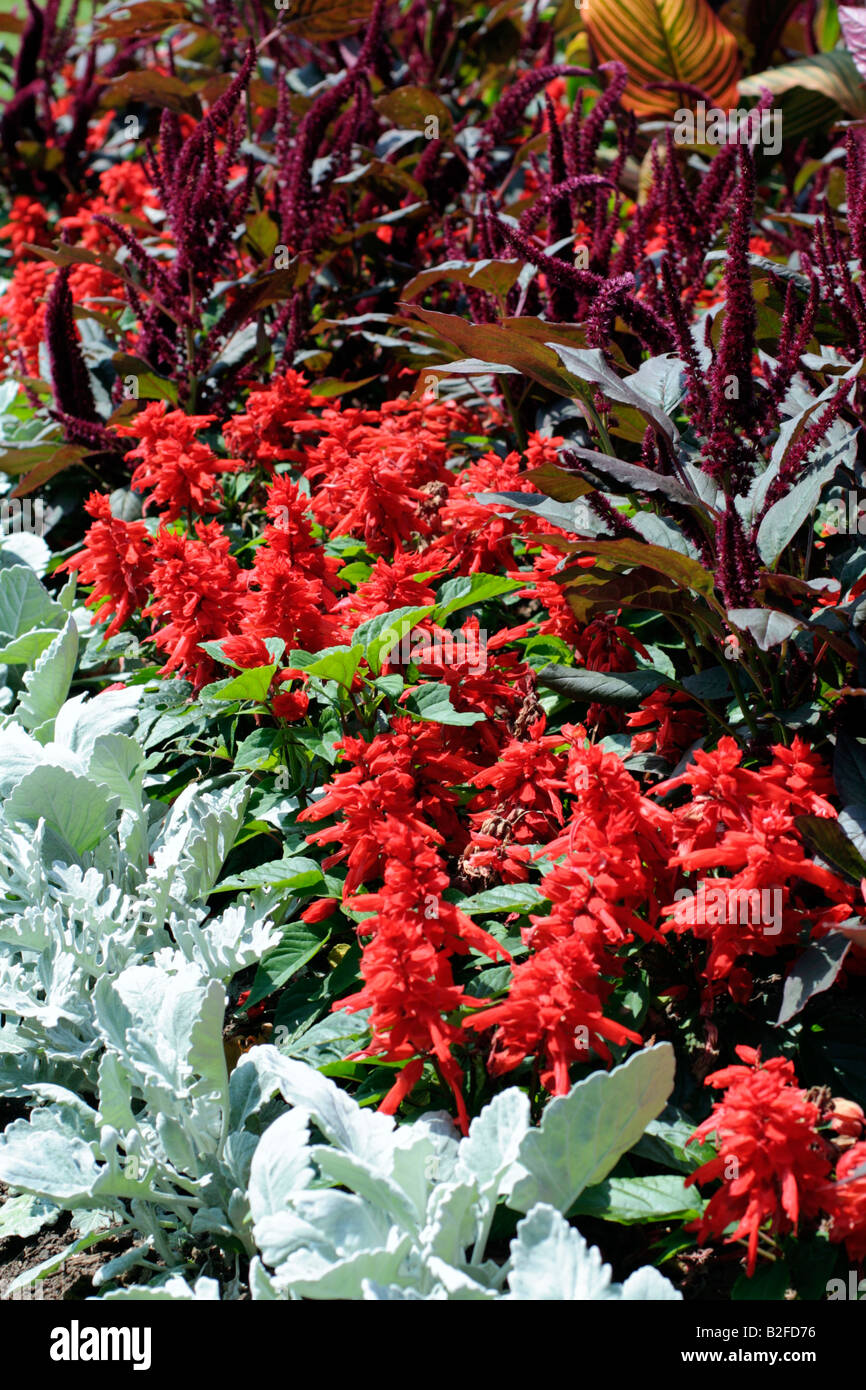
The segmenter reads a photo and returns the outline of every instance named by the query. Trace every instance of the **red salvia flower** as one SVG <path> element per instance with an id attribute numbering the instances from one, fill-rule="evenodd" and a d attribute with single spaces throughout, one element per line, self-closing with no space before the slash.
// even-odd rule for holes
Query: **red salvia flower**
<path id="1" fill-rule="evenodd" d="M 346 858 L 349 870 L 344 890 L 347 896 L 377 873 L 383 859 L 382 828 L 389 814 L 402 819 L 409 830 L 438 845 L 448 837 L 461 841 L 466 837 L 454 811 L 459 799 L 451 787 L 471 781 L 476 768 L 466 757 L 447 749 L 441 728 L 433 724 L 422 724 L 398 716 L 390 733 L 377 735 L 370 743 L 347 737 L 338 745 L 355 767 L 337 774 L 322 798 L 299 814 L 299 821 L 316 821 L 341 812 L 344 820 L 307 837 L 313 843 L 339 846 L 324 862 L 326 868 Z"/>
<path id="2" fill-rule="evenodd" d="M 699 738 L 706 725 L 706 716 L 686 692 L 661 688 L 642 700 L 638 709 L 627 717 L 627 729 L 644 731 L 631 736 L 631 753 L 655 752 L 661 757 L 674 762 L 694 742 Z M 653 730 L 651 725 L 659 725 Z"/>
<path id="3" fill-rule="evenodd" d="M 245 629 L 263 637 L 278 636 L 284 640 L 288 649 L 297 648 L 315 652 L 322 648 L 340 643 L 344 638 L 343 628 L 334 611 L 337 603 L 336 596 L 322 580 L 308 574 L 280 550 L 266 545 L 257 549 L 253 569 L 248 572 L 248 590 L 245 600 Z"/>
<path id="4" fill-rule="evenodd" d="M 427 548 L 419 552 L 397 551 L 392 558 L 377 557 L 368 578 L 362 582 L 352 594 L 341 600 L 341 610 L 351 615 L 352 626 L 356 626 L 378 615 L 405 607 L 433 606 L 437 598 L 427 576 L 438 573 L 451 563 L 440 545 Z"/>
<path id="5" fill-rule="evenodd" d="M 212 514 L 220 510 L 216 498 L 218 473 L 234 471 L 243 466 L 241 459 L 219 459 L 209 447 L 196 439 L 196 432 L 214 423 L 215 416 L 191 416 L 179 410 L 169 411 L 165 400 L 148 403 L 129 426 L 117 425 L 117 433 L 140 439 L 140 444 L 126 455 L 127 459 L 139 460 L 130 484 L 135 491 L 153 490 L 144 507 L 145 512 L 152 504 L 164 509 L 162 520 L 170 523 L 184 513 Z"/>
<path id="6" fill-rule="evenodd" d="M 448 958 L 431 944 L 421 922 L 381 913 L 376 920 L 375 935 L 364 951 L 360 969 L 365 985 L 358 993 L 339 1002 L 339 1007 L 350 1012 L 371 1007 L 371 1043 L 357 1056 L 382 1056 L 393 1061 L 410 1059 L 379 1108 L 385 1113 L 393 1114 L 422 1074 L 424 1056 L 432 1056 L 454 1096 L 461 1130 L 468 1132 L 468 1116 L 461 1089 L 462 1073 L 450 1049 L 461 1040 L 461 1029 L 446 1018 L 455 1011 L 476 1002 L 455 986 Z"/>
<path id="7" fill-rule="evenodd" d="M 81 582 L 95 585 L 88 601 L 88 606 L 102 605 L 90 621 L 95 624 L 113 612 L 114 616 L 106 631 L 106 639 L 118 633 L 137 610 L 143 608 L 147 600 L 153 560 L 153 544 L 146 527 L 142 521 L 126 522 L 112 515 L 109 497 L 94 492 L 85 500 L 85 510 L 94 520 L 86 535 L 83 549 L 57 567 L 61 570 L 77 570 Z"/>
<path id="8" fill-rule="evenodd" d="M 237 562 L 229 553 L 230 542 L 217 522 L 196 524 L 196 540 L 161 530 L 156 540 L 151 583 L 153 598 L 143 614 L 154 619 L 155 644 L 169 656 L 163 672 L 178 671 L 200 686 L 213 676 L 214 663 L 200 647 L 200 643 L 235 635 L 243 620 L 241 574 Z"/>
<path id="9" fill-rule="evenodd" d="M 564 788 L 565 756 L 553 751 L 563 743 L 560 735 L 544 735 L 545 720 L 543 716 L 529 727 L 529 738 L 510 740 L 501 748 L 495 765 L 475 775 L 474 782 L 480 792 L 470 804 L 472 822 L 479 828 L 492 812 L 511 819 L 513 837 L 518 841 L 541 841 L 549 837 L 554 828 L 562 824 L 563 810 L 559 792 Z"/>
<path id="10" fill-rule="evenodd" d="M 451 1048 L 462 1040 L 461 1027 L 446 1017 L 476 1002 L 454 984 L 449 954 L 467 954 L 470 946 L 494 959 L 509 959 L 505 949 L 442 896 L 449 882 L 441 860 L 425 835 L 395 816 L 387 815 L 379 826 L 384 863 L 382 887 L 378 891 L 352 898 L 352 908 L 373 913 L 359 924 L 359 935 L 372 937 L 364 946 L 360 970 L 365 985 L 361 991 L 333 1006 L 353 1011 L 370 1006 L 372 1040 L 359 1056 L 383 1056 L 390 1060 L 410 1059 L 379 1109 L 392 1114 L 420 1077 L 424 1057 L 430 1058 L 454 1094 L 460 1127 L 467 1132 L 468 1118 L 461 1090 L 462 1075 Z"/>
<path id="11" fill-rule="evenodd" d="M 699 1240 L 721 1236 L 733 1222 L 737 1226 L 725 1243 L 748 1237 L 747 1273 L 751 1276 L 756 1265 L 759 1232 L 767 1222 L 772 1233 L 785 1234 L 796 1228 L 800 1220 L 818 1215 L 818 1196 L 823 1190 L 831 1166 L 817 1129 L 821 1112 L 799 1087 L 792 1062 L 777 1056 L 762 1064 L 759 1051 L 740 1045 L 735 1049 L 745 1066 L 732 1065 L 706 1077 L 706 1084 L 726 1093 L 714 1106 L 712 1114 L 696 1129 L 689 1142 L 709 1140 L 715 1134 L 718 1155 L 686 1178 L 686 1185 L 721 1180 L 722 1185 L 711 1198 L 699 1226 Z"/>
<path id="12" fill-rule="evenodd" d="M 309 698 L 304 691 L 297 691 L 293 692 L 281 691 L 271 698 L 270 707 L 274 716 L 287 722 L 295 722 L 305 716 L 309 707 Z"/>
<path id="13" fill-rule="evenodd" d="M 295 430 L 303 426 L 315 428 L 319 422 L 311 412 L 312 396 L 305 378 L 294 370 L 288 370 L 265 385 L 253 386 L 247 400 L 245 413 L 233 416 L 223 428 L 223 436 L 229 449 L 255 464 L 268 465 L 284 461 L 302 461 L 305 455 L 292 445 Z"/>
<path id="14" fill-rule="evenodd" d="M 28 244 L 47 246 L 51 244 L 50 222 L 49 214 L 41 204 L 23 195 L 18 195 L 13 198 L 5 223 L 0 229 L 0 239 L 8 241 L 14 258 L 18 259 L 22 253 L 22 248 Z"/>
<path id="15" fill-rule="evenodd" d="M 577 1060 L 587 1061 L 592 1049 L 607 1062 L 613 1060 L 608 1044 L 641 1043 L 640 1035 L 604 1016 L 600 992 L 611 987 L 599 979 L 598 965 L 580 935 L 576 934 L 564 940 L 557 941 L 516 966 L 507 999 L 465 1021 L 465 1028 L 477 1030 L 496 1028 L 488 1068 L 494 1076 L 513 1070 L 528 1054 L 538 1053 L 545 1061 L 540 1081 L 557 1095 L 566 1094 L 569 1088 L 568 1065 Z"/>
<path id="16" fill-rule="evenodd" d="M 858 1264 L 866 1260 L 866 1142 L 860 1142 L 847 1149 L 838 1161 L 834 1182 L 828 1182 L 821 1189 L 821 1205 L 831 1215 L 830 1240 L 838 1243 L 844 1241 L 849 1257 Z"/>
<path id="17" fill-rule="evenodd" d="M 236 635 L 223 640 L 221 644 L 222 651 L 227 660 L 246 670 L 254 669 L 260 667 L 270 665 L 272 659 L 267 647 L 262 639 L 254 636 Z"/>

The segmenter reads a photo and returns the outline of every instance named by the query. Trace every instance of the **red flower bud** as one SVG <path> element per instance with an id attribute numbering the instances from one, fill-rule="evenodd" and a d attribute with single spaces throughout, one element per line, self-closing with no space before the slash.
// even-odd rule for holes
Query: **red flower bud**
<path id="1" fill-rule="evenodd" d="M 333 899 L 318 899 L 311 903 L 309 907 L 301 914 L 301 920 L 310 924 L 325 920 L 333 915 L 337 908 L 337 901 Z"/>

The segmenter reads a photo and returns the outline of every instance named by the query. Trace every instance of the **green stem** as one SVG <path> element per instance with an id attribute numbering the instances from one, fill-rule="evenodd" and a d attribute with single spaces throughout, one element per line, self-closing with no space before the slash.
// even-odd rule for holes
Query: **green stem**
<path id="1" fill-rule="evenodd" d="M 738 703 L 743 714 L 745 720 L 754 738 L 758 736 L 758 726 L 747 700 L 738 674 L 735 668 L 735 663 L 731 662 L 728 668 L 728 675 Z"/>
<path id="2" fill-rule="evenodd" d="M 598 411 L 590 400 L 582 398 L 581 403 L 596 431 L 604 451 L 610 456 L 616 456 L 611 439 Z"/>

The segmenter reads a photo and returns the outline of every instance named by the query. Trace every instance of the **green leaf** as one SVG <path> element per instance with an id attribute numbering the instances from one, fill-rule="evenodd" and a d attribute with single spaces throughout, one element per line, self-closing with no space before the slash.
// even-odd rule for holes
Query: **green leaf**
<path id="1" fill-rule="evenodd" d="M 688 1142 L 696 1127 L 695 1123 L 682 1116 L 671 1106 L 656 1119 L 652 1120 L 631 1152 L 661 1165 L 688 1174 L 716 1155 L 712 1145 Z"/>
<path id="2" fill-rule="evenodd" d="M 460 1145 L 456 1180 L 476 1181 L 482 1190 L 492 1188 L 498 1193 L 500 1179 L 517 1160 L 521 1145 L 530 1128 L 530 1111 L 528 1097 L 516 1087 L 510 1087 L 495 1097 L 471 1123 L 468 1136 Z"/>
<path id="3" fill-rule="evenodd" d="M 673 478 L 666 475 L 658 474 L 643 466 L 625 462 L 609 455 L 572 445 L 561 453 L 563 460 L 585 465 L 583 470 L 600 475 L 600 479 L 611 478 L 624 485 L 626 491 L 640 491 L 646 493 L 658 491 L 675 501 L 705 511 L 706 507 L 697 494 Z M 530 476 L 542 487 L 538 475 L 542 470 L 533 470 Z M 590 485 L 584 482 L 584 493 Z M 558 491 L 565 491 L 563 484 Z"/>
<path id="4" fill-rule="evenodd" d="M 233 766 L 238 770 L 260 770 L 272 767 L 280 761 L 280 751 L 283 740 L 279 731 L 271 729 L 256 729 L 244 739 L 237 749 Z"/>
<path id="5" fill-rule="evenodd" d="M 465 261 L 454 260 L 424 269 L 405 285 L 402 295 L 408 300 L 414 298 L 433 284 L 442 281 L 449 281 L 504 297 L 517 281 L 523 262 L 519 259 L 489 260 Z M 394 96 L 401 95 L 397 91 Z"/>
<path id="6" fill-rule="evenodd" d="M 53 641 L 58 629 L 54 627 L 42 627 L 23 634 L 0 647 L 0 662 L 7 664 L 20 664 L 31 665 Z"/>
<path id="7" fill-rule="evenodd" d="M 362 1049 L 370 1034 L 367 1009 L 353 1014 L 343 1010 L 337 1010 L 309 1028 L 298 1038 L 281 1048 L 285 1055 L 298 1058 L 319 1069 L 344 1061 L 349 1055 Z"/>
<path id="8" fill-rule="evenodd" d="M 59 1216 L 61 1209 L 42 1198 L 27 1193 L 14 1197 L 7 1196 L 0 1209 L 0 1240 L 16 1237 L 25 1239 L 38 1233 L 43 1227 L 53 1225 Z"/>
<path id="9" fill-rule="evenodd" d="M 470 997 L 481 1000 L 487 999 L 505 992 L 511 985 L 513 978 L 512 968 L 507 965 L 486 968 L 471 976 L 465 987 L 465 991 Z"/>
<path id="10" fill-rule="evenodd" d="M 315 860 L 301 856 L 270 861 L 222 879 L 213 888 L 213 893 L 263 888 L 299 890 L 312 886 L 322 880 L 322 870 Z"/>
<path id="11" fill-rule="evenodd" d="M 535 910 L 547 900 L 539 888 L 529 883 L 502 884 L 461 900 L 458 905 L 462 911 L 474 915 L 485 913 L 512 912 L 527 912 Z"/>
<path id="12" fill-rule="evenodd" d="M 490 365 L 489 369 L 496 373 L 509 368 L 539 382 L 559 395 L 570 396 L 580 391 L 580 384 L 573 375 L 559 364 L 556 353 L 543 341 L 551 334 L 552 326 L 546 321 L 528 316 L 508 319 L 496 324 L 471 324 L 463 317 L 406 305 L 414 317 L 419 319 L 447 343 L 452 344 L 468 357 Z M 585 332 L 576 326 L 572 331 L 576 344 L 585 343 Z M 556 325 L 560 336 L 565 337 L 569 332 L 561 325 Z"/>
<path id="13" fill-rule="evenodd" d="M 560 502 L 573 502 L 593 491 L 592 486 L 580 477 L 550 462 L 545 463 L 528 471 L 526 475 L 542 492 Z"/>
<path id="14" fill-rule="evenodd" d="M 762 561 L 770 569 L 774 568 L 783 552 L 818 505 L 823 488 L 834 475 L 839 467 L 850 463 L 856 450 L 857 430 L 847 430 L 842 437 L 826 444 L 819 465 L 808 464 L 808 474 L 768 509 L 761 520 L 756 539 L 757 548 Z"/>
<path id="15" fill-rule="evenodd" d="M 360 644 L 366 651 L 366 659 L 374 676 L 380 673 L 382 661 L 390 650 L 406 636 L 416 626 L 433 612 L 433 605 L 422 607 L 405 607 L 382 614 L 361 624 L 353 634 L 353 642 Z"/>
<path id="16" fill-rule="evenodd" d="M 227 1066 L 222 1034 L 225 1011 L 225 991 L 221 980 L 211 979 L 205 988 L 198 990 L 198 1007 L 190 1029 L 185 1061 L 196 1077 L 195 1088 L 199 1095 L 206 1094 L 227 1101 L 228 1093 Z M 188 1023 L 188 1007 L 182 999 L 177 1008 L 176 1016 L 181 1027 Z M 188 1143 L 188 1135 L 183 1137 Z"/>
<path id="17" fill-rule="evenodd" d="M 429 116 L 434 116 L 439 124 L 439 132 L 443 139 L 452 132 L 453 125 L 451 113 L 441 98 L 424 87 L 402 85 L 377 99 L 375 103 L 376 109 L 398 128 L 424 131 Z"/>
<path id="18" fill-rule="evenodd" d="M 250 995 L 244 1006 L 246 1011 L 279 988 L 313 958 L 329 938 L 331 929 L 327 922 L 310 924 L 302 922 L 295 922 L 284 928 L 281 942 L 263 957 L 254 980 Z"/>
<path id="19" fill-rule="evenodd" d="M 452 579 L 443 584 L 437 595 L 437 605 L 432 616 L 436 625 L 443 626 L 448 616 L 459 609 L 467 606 L 480 604 L 488 600 L 517 590 L 525 587 L 525 581 L 509 579 L 503 576 L 480 574 L 473 574 Z"/>
<path id="20" fill-rule="evenodd" d="M 395 673 L 389 675 L 377 677 L 371 684 L 391 700 L 396 700 L 402 692 L 405 686 L 405 682 L 402 675 Z"/>
<path id="21" fill-rule="evenodd" d="M 291 7 L 286 13 L 281 26 L 290 39 L 299 37 L 313 44 L 321 44 L 345 38 L 364 26 L 369 20 L 373 7 L 372 0 L 293 0 Z"/>
<path id="22" fill-rule="evenodd" d="M 252 1159 L 250 1174 L 249 1197 L 253 1218 L 257 1220 L 287 1209 L 289 1196 L 311 1180 L 313 1170 L 309 1162 L 309 1117 L 306 1111 L 296 1107 L 279 1116 L 267 1129 L 258 1144 Z M 245 1059 L 241 1066 L 252 1069 L 255 1064 Z"/>
<path id="23" fill-rule="evenodd" d="M 554 350 L 562 363 L 573 376 L 588 385 L 598 387 L 608 400 L 627 406 L 639 413 L 647 423 L 658 425 L 671 442 L 678 440 L 678 431 L 669 416 L 646 395 L 632 385 L 633 378 L 623 379 L 609 365 L 600 349 L 576 349 L 570 346 L 551 342 L 545 345 Z"/>
<path id="24" fill-rule="evenodd" d="M 142 102 L 152 106 L 160 106 L 178 113 L 200 116 L 201 106 L 197 95 L 182 78 L 147 68 L 127 72 L 109 82 L 104 93 L 105 100 L 110 104 L 116 103 L 121 108 L 134 103 Z"/>
<path id="25" fill-rule="evenodd" d="M 685 368 L 682 360 L 674 354 L 666 353 L 646 359 L 628 379 L 630 387 L 659 407 L 668 415 L 673 415 L 686 394 Z"/>
<path id="26" fill-rule="evenodd" d="M 209 698 L 220 701 L 250 700 L 260 704 L 264 702 L 273 676 L 277 668 L 276 664 L 244 670 L 240 675 L 221 685 L 219 691 L 213 686 L 207 688 L 211 692 Z"/>
<path id="27" fill-rule="evenodd" d="M 732 1301 L 744 1301 L 779 1302 L 784 1301 L 786 1292 L 792 1281 L 790 1272 L 785 1262 L 778 1260 L 771 1264 L 758 1268 L 751 1277 L 741 1274 L 732 1288 L 731 1297 Z"/>
<path id="28" fill-rule="evenodd" d="M 676 83 L 707 93 L 710 104 L 726 110 L 735 105 L 741 62 L 737 38 L 705 0 L 583 0 L 582 15 L 597 63 L 619 61 L 625 65 L 629 79 L 623 97 L 623 104 L 640 118 L 649 115 L 673 116 L 681 107 L 684 98 Z"/>
<path id="29" fill-rule="evenodd" d="M 650 643 L 646 643 L 645 647 L 649 660 L 644 662 L 643 658 L 638 658 L 641 663 L 639 669 L 652 669 L 658 674 L 665 676 L 669 681 L 676 681 L 676 669 L 669 655 L 662 648 Z"/>
<path id="30" fill-rule="evenodd" d="M 474 495 L 477 501 L 487 507 L 503 507 L 512 512 L 516 510 L 534 520 L 538 518 L 570 534 L 583 533 L 592 526 L 576 522 L 576 510 L 573 504 L 560 502 L 542 494 L 514 492 L 481 492 Z M 592 522 L 592 517 L 589 513 L 588 522 Z"/>
<path id="31" fill-rule="evenodd" d="M 720 666 L 694 673 L 684 678 L 680 684 L 685 691 L 700 699 L 711 701 L 718 699 L 728 698 L 731 692 L 730 681 L 727 670 L 723 667 Z"/>
<path id="32" fill-rule="evenodd" d="M 201 1275 L 192 1288 L 181 1274 L 173 1274 L 152 1283 L 120 1286 L 101 1294 L 101 1300 L 115 1302 L 126 1301 L 220 1301 L 220 1290 L 218 1280 Z M 126 1253 L 130 1264 L 141 1263 L 141 1250 L 134 1248 Z M 120 1256 L 112 1264 L 115 1277 L 123 1271 L 118 1267 L 125 1256 Z M 101 1278 L 105 1276 L 105 1268 L 99 1270 Z"/>
<path id="33" fill-rule="evenodd" d="M 639 704 L 642 699 L 669 682 L 667 677 L 653 670 L 645 670 L 616 674 L 564 667 L 555 665 L 547 665 L 538 673 L 538 680 L 558 693 L 588 704 L 598 702 L 628 706 Z"/>
<path id="34" fill-rule="evenodd" d="M 457 711 L 452 704 L 450 687 L 444 683 L 428 683 L 414 689 L 405 704 L 406 710 L 424 720 L 444 725 L 469 726 L 485 720 L 484 714 L 476 711 Z"/>
<path id="35" fill-rule="evenodd" d="M 339 647 L 331 649 L 327 654 L 320 657 L 304 667 L 308 675 L 317 677 L 321 680 L 332 680 L 345 689 L 350 689 L 364 652 L 363 646 L 357 644 L 350 647 Z"/>
<path id="36" fill-rule="evenodd" d="M 596 538 L 571 540 L 561 543 L 560 547 L 567 553 L 591 554 L 610 562 L 618 568 L 646 567 L 669 579 L 679 588 L 696 592 L 710 598 L 714 591 L 714 577 L 695 559 L 668 548 L 624 537 L 619 539 Z"/>
<path id="37" fill-rule="evenodd" d="M 370 565 L 360 561 L 356 561 L 344 566 L 337 574 L 340 579 L 354 586 L 364 583 L 370 576 L 372 569 Z"/>
<path id="38" fill-rule="evenodd" d="M 584 1189 L 602 1181 L 619 1160 L 639 1139 L 648 1123 L 661 1112 L 668 1100 L 674 1084 L 675 1056 L 669 1043 L 660 1043 L 634 1054 L 628 1061 L 609 1072 L 599 1071 L 573 1086 L 568 1095 L 549 1101 L 538 1128 L 526 1135 L 519 1149 L 519 1163 L 528 1172 L 516 1182 L 507 1205 L 524 1212 L 540 1201 L 549 1203 L 559 1211 L 567 1211 Z"/>
<path id="39" fill-rule="evenodd" d="M 866 805 L 848 804 L 840 811 L 837 822 L 839 826 L 866 861 Z"/>
<path id="40" fill-rule="evenodd" d="M 510 1246 L 511 1264 L 508 1298 L 512 1300 L 544 1302 L 606 1301 L 614 1299 L 632 1301 L 679 1301 L 683 1296 L 653 1266 L 641 1266 L 621 1285 L 611 1283 L 611 1268 L 604 1263 L 599 1248 L 589 1246 L 581 1234 L 550 1206 L 540 1202 L 518 1223 L 516 1236 Z"/>
<path id="41" fill-rule="evenodd" d="M 124 809 L 136 811 L 141 807 L 144 754 L 138 743 L 127 735 L 112 733 L 98 736 L 94 742 L 88 766 L 88 777 L 106 787 Z"/>
<path id="42" fill-rule="evenodd" d="M 11 1187 L 23 1189 L 31 1194 L 65 1206 L 87 1205 L 100 1170 L 88 1142 L 74 1135 L 19 1119 L 9 1125 L 0 1138 L 0 1179 Z M 25 1283 L 36 1271 L 30 1270 L 21 1280 Z M 7 1296 L 14 1286 L 7 1288 Z"/>
<path id="43" fill-rule="evenodd" d="M 50 444 L 33 448 L 14 448 L 0 455 L 0 470 L 10 475 L 18 475 L 28 470 L 15 489 L 17 496 L 25 496 L 37 489 L 41 489 L 49 480 L 86 456 L 86 450 L 80 447 L 68 445 L 59 447 Z M 37 256 L 44 257 L 53 254 L 40 247 L 36 251 Z M 79 249 L 70 247 L 65 249 L 70 251 Z"/>
<path id="44" fill-rule="evenodd" d="M 569 1217 L 588 1216 L 621 1224 L 634 1224 L 660 1221 L 693 1219 L 700 1216 L 705 1204 L 694 1188 L 687 1188 L 681 1175 L 663 1174 L 636 1178 L 610 1178 L 584 1191 L 569 1212 Z"/>
<path id="45" fill-rule="evenodd" d="M 738 508 L 748 527 L 752 528 L 760 520 L 770 490 L 784 468 L 797 462 L 795 452 L 800 447 L 804 434 L 816 421 L 821 411 L 836 395 L 843 382 L 857 380 L 863 367 L 862 358 L 846 369 L 841 377 L 833 376 L 829 385 L 816 397 L 810 391 L 797 390 L 794 395 L 792 413 L 783 419 L 766 468 L 754 481 L 747 496 L 738 500 Z M 812 450 L 806 462 L 798 464 L 797 475 L 802 482 L 810 482 L 815 476 L 827 481 L 840 465 L 852 465 L 856 453 L 858 432 L 837 418 L 830 426 L 822 443 Z"/>

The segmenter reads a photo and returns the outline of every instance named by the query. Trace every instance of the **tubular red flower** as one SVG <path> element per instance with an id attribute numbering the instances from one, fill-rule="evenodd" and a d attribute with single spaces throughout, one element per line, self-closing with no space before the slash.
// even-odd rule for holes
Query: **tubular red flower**
<path id="1" fill-rule="evenodd" d="M 706 1084 L 726 1092 L 714 1106 L 712 1114 L 696 1129 L 689 1142 L 715 1139 L 718 1155 L 686 1178 L 686 1185 L 721 1180 L 722 1185 L 711 1198 L 698 1228 L 700 1242 L 722 1235 L 730 1224 L 737 1223 L 726 1243 L 748 1237 L 747 1274 L 754 1273 L 760 1229 L 767 1223 L 770 1232 L 783 1234 L 797 1228 L 800 1220 L 816 1217 L 830 1165 L 825 1146 L 816 1131 L 821 1112 L 799 1087 L 792 1062 L 777 1056 L 762 1064 L 759 1051 L 740 1045 L 735 1050 L 745 1065 L 727 1067 L 707 1077 Z"/>
<path id="2" fill-rule="evenodd" d="M 148 403 L 131 425 L 116 427 L 119 434 L 140 439 L 140 443 L 125 456 L 138 462 L 131 479 L 132 488 L 140 492 L 151 490 L 151 495 L 144 504 L 144 511 L 154 505 L 163 509 L 162 518 L 167 524 L 185 513 L 211 514 L 219 512 L 217 474 L 243 467 L 241 459 L 219 459 L 209 447 L 196 440 L 197 431 L 214 423 L 215 417 L 186 415 L 182 410 L 169 411 L 165 400 Z"/>
<path id="3" fill-rule="evenodd" d="M 101 605 L 90 621 L 96 623 L 113 612 L 114 616 L 106 631 L 106 639 L 118 633 L 138 609 L 143 608 L 147 600 L 153 561 L 153 547 L 151 538 L 143 522 L 126 522 L 112 515 L 109 497 L 94 492 L 85 500 L 85 510 L 94 520 L 87 533 L 83 549 L 59 565 L 60 570 L 78 571 L 80 581 L 95 585 L 87 601 L 89 606 Z"/>

